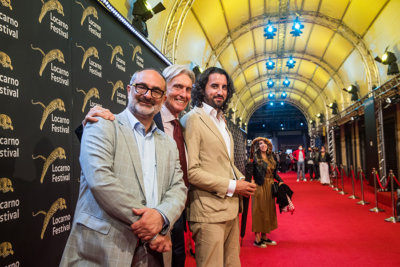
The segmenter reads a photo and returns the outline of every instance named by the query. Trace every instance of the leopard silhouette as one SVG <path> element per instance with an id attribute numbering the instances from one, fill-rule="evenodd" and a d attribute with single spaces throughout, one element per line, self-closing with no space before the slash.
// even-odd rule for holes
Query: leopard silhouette
<path id="1" fill-rule="evenodd" d="M 14 253 L 14 252 L 12 248 L 12 244 L 9 242 L 3 242 L 1 243 L 0 244 L 0 257 L 6 258 L 7 256 L 15 254 Z"/>
<path id="2" fill-rule="evenodd" d="M 13 10 L 11 4 L 11 0 L 0 0 L 0 3 L 5 7 L 7 7 L 11 10 Z"/>
<path id="3" fill-rule="evenodd" d="M 13 192 L 14 190 L 12 186 L 12 181 L 8 178 L 2 177 L 4 178 L 0 178 L 0 192 L 6 193 L 9 192 Z"/>
<path id="4" fill-rule="evenodd" d="M 63 16 L 64 16 L 63 7 L 59 1 L 57 0 L 50 0 L 46 2 L 45 2 L 42 0 L 41 1 L 43 5 L 39 16 L 39 23 L 41 23 L 45 15 L 50 11 L 56 10 L 57 12 Z"/>
<path id="5" fill-rule="evenodd" d="M 64 57 L 64 56 L 61 50 L 57 49 L 50 50 L 46 55 L 40 48 L 33 47 L 32 43 L 31 45 L 31 48 L 40 52 L 43 56 L 42 62 L 41 65 L 39 72 L 39 75 L 42 76 L 43 72 L 46 67 L 48 63 L 57 59 L 58 61 L 65 64 Z"/>
<path id="6" fill-rule="evenodd" d="M 43 126 L 49 115 L 50 114 L 57 109 L 61 111 L 66 111 L 64 101 L 59 98 L 55 98 L 57 99 L 52 100 L 47 107 L 42 103 L 40 102 L 34 102 L 32 99 L 31 101 L 33 105 L 39 104 L 40 105 L 44 108 L 44 112 L 43 112 L 41 121 L 40 126 L 41 131 L 43 128 Z"/>
<path id="7" fill-rule="evenodd" d="M 61 147 L 57 147 L 57 148 L 53 150 L 47 158 L 41 155 L 36 156 L 32 155 L 32 158 L 35 159 L 41 158 L 42 159 L 45 161 L 43 167 L 41 176 L 40 181 L 40 183 L 43 183 L 43 181 L 48 169 L 53 162 L 57 159 L 66 159 L 66 157 L 65 150 Z"/>
<path id="8" fill-rule="evenodd" d="M 120 80 L 119 80 L 114 84 L 113 82 L 109 81 L 106 82 L 112 85 L 113 85 L 112 93 L 111 98 L 111 100 L 113 100 L 115 93 L 118 89 L 120 89 L 124 90 L 124 86 L 122 81 Z"/>
<path id="9" fill-rule="evenodd" d="M 5 130 L 9 129 L 13 130 L 12 122 L 10 117 L 8 115 L 4 114 L 0 114 L 0 127 L 4 129 Z"/>
<path id="10" fill-rule="evenodd" d="M 53 216 L 58 210 L 62 210 L 67 208 L 65 199 L 61 198 L 58 198 L 51 206 L 48 212 L 43 211 L 39 211 L 36 213 L 31 212 L 33 216 L 38 216 L 36 215 L 42 214 L 45 216 L 41 233 L 41 239 L 43 239 L 45 231 L 47 227 L 50 220 Z"/>
<path id="11" fill-rule="evenodd" d="M 0 52 L 0 64 L 3 66 L 1 67 L 7 68 L 11 68 L 9 69 L 13 70 L 13 67 L 11 62 L 11 58 L 5 53 L 1 51 Z"/>
<path id="12" fill-rule="evenodd" d="M 94 46 L 90 47 L 86 50 L 81 46 L 77 44 L 76 43 L 76 47 L 81 48 L 83 50 L 84 54 L 82 62 L 81 67 L 83 70 L 86 61 L 90 56 L 94 56 L 95 58 L 99 59 L 99 55 L 98 51 Z"/>
<path id="13" fill-rule="evenodd" d="M 118 45 L 113 48 L 113 46 L 111 44 L 107 43 L 106 45 L 110 47 L 111 47 L 112 51 L 112 54 L 110 62 L 112 64 L 114 58 L 116 54 L 121 54 L 119 55 L 123 56 L 123 50 L 121 46 L 119 45 Z"/>
<path id="14" fill-rule="evenodd" d="M 98 99 L 99 99 L 99 92 L 97 88 L 94 87 L 90 89 L 89 90 L 87 93 L 83 90 L 76 88 L 77 92 L 80 92 L 84 94 L 85 95 L 82 108 L 82 112 L 84 112 L 86 105 L 90 98 L 94 97 Z"/>
<path id="15" fill-rule="evenodd" d="M 138 44 L 136 47 L 132 44 L 129 43 L 129 47 L 130 46 L 135 49 L 133 49 L 132 61 L 134 61 L 134 59 L 137 53 L 142 54 L 142 50 L 140 46 Z"/>
<path id="16" fill-rule="evenodd" d="M 84 11 L 83 12 L 81 20 L 81 26 L 82 26 L 86 18 L 90 15 L 91 15 L 97 19 L 98 19 L 98 15 L 97 10 L 92 6 L 88 6 L 90 7 L 85 8 L 81 2 L 75 1 L 77 4 L 81 5 Z"/>

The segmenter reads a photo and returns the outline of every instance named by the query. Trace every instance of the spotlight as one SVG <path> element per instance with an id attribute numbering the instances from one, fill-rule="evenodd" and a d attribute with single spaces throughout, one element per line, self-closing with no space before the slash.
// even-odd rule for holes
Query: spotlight
<path id="1" fill-rule="evenodd" d="M 343 90 L 351 94 L 351 101 L 357 101 L 359 98 L 358 94 L 358 90 L 357 86 L 354 85 L 350 85 L 347 89 L 343 88 Z"/>
<path id="2" fill-rule="evenodd" d="M 338 113 L 338 106 L 336 101 L 332 102 L 327 106 L 332 109 L 332 115 L 337 115 Z"/>
<path id="3" fill-rule="evenodd" d="M 305 124 L 302 122 L 301 121 L 300 126 L 303 126 Z"/>
<path id="4" fill-rule="evenodd" d="M 275 97 L 274 93 L 270 92 L 268 95 L 269 100 L 270 99 L 274 99 Z"/>
<path id="5" fill-rule="evenodd" d="M 387 75 L 399 74 L 399 69 L 397 63 L 396 64 L 397 59 L 394 53 L 387 51 L 387 49 L 386 47 L 385 53 L 382 57 L 382 60 L 379 56 L 375 57 L 375 59 L 376 61 L 388 66 Z"/>
<path id="6" fill-rule="evenodd" d="M 275 65 L 275 61 L 274 63 L 270 57 L 266 64 L 266 68 L 269 70 L 270 70 L 274 69 Z"/>
<path id="7" fill-rule="evenodd" d="M 284 104 L 283 100 L 282 102 L 281 100 L 280 105 L 283 106 Z"/>
<path id="8" fill-rule="evenodd" d="M 285 125 L 282 123 L 280 123 L 280 127 L 283 127 Z"/>
<path id="9" fill-rule="evenodd" d="M 300 31 L 304 28 L 304 25 L 302 25 L 299 19 L 299 17 L 296 17 L 296 18 L 293 23 L 292 29 L 293 30 L 289 33 L 293 35 L 293 37 L 297 37 L 301 35 L 304 32 Z"/>
<path id="10" fill-rule="evenodd" d="M 266 39 L 274 39 L 274 37 L 276 34 L 277 28 L 273 26 L 270 20 L 268 20 L 268 23 L 265 29 L 264 30 L 264 37 L 266 37 Z"/>
<path id="11" fill-rule="evenodd" d="M 267 83 L 268 88 L 273 88 L 274 84 L 274 80 L 273 82 L 272 78 L 270 78 Z"/>
<path id="12" fill-rule="evenodd" d="M 287 87 L 290 85 L 290 82 L 288 78 L 285 78 L 284 82 L 283 80 L 283 84 L 286 88 Z"/>
<path id="13" fill-rule="evenodd" d="M 148 33 L 147 28 L 146 21 L 153 17 L 156 14 L 164 10 L 165 10 L 165 8 L 161 2 L 156 5 L 156 6 L 152 8 L 150 4 L 145 0 L 138 0 L 134 3 L 132 13 L 133 17 L 132 24 L 135 27 L 146 37 L 148 37 Z"/>
<path id="14" fill-rule="evenodd" d="M 321 124 L 322 123 L 324 122 L 324 115 L 322 113 L 318 113 L 317 115 L 316 113 L 316 117 L 318 117 Z"/>
<path id="15" fill-rule="evenodd" d="M 313 129 L 314 127 L 315 129 L 316 125 L 314 120 L 310 120 L 309 122 L 311 125 Z"/>
<path id="16" fill-rule="evenodd" d="M 291 55 L 286 63 L 286 66 L 290 69 L 294 68 L 295 66 L 296 61 L 294 60 L 292 56 Z"/>
<path id="17" fill-rule="evenodd" d="M 270 106 L 274 106 L 274 102 L 270 102 Z"/>
<path id="18" fill-rule="evenodd" d="M 262 127 L 265 128 L 267 126 L 264 124 L 262 124 Z"/>
<path id="19" fill-rule="evenodd" d="M 287 97 L 287 93 L 286 92 L 282 92 L 281 97 L 283 99 L 285 99 Z"/>

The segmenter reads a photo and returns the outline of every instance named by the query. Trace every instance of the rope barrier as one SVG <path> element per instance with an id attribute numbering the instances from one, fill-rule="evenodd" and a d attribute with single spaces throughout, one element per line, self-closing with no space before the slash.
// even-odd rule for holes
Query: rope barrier
<path id="1" fill-rule="evenodd" d="M 399 187 L 400 185 L 400 184 L 395 175 L 393 175 L 393 178 L 395 182 L 396 182 Z"/>
<path id="2" fill-rule="evenodd" d="M 387 186 L 383 186 L 380 180 L 379 174 L 377 172 L 376 174 L 376 178 L 378 182 L 381 189 L 383 190 L 387 188 L 389 184 L 388 182 L 386 185 Z"/>
<path id="3" fill-rule="evenodd" d="M 366 180 L 364 172 L 360 171 L 357 173 L 357 179 L 361 178 L 360 177 L 360 175 L 361 173 L 364 181 Z"/>

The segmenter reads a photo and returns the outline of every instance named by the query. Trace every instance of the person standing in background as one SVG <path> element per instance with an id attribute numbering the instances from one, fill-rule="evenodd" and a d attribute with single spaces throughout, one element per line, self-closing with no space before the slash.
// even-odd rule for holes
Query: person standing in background
<path id="1" fill-rule="evenodd" d="M 312 147 L 308 147 L 308 150 L 306 158 L 307 162 L 307 167 L 309 174 L 310 177 L 310 181 L 313 181 L 313 176 L 315 175 L 316 177 L 315 170 L 315 164 L 314 166 L 315 158 L 315 154 Z"/>
<path id="2" fill-rule="evenodd" d="M 294 151 L 293 154 L 294 157 L 297 162 L 297 182 L 301 181 L 300 180 L 300 173 L 302 174 L 303 180 L 303 181 L 307 181 L 305 177 L 305 160 L 306 158 L 303 149 L 302 145 L 299 145 L 298 150 Z"/>

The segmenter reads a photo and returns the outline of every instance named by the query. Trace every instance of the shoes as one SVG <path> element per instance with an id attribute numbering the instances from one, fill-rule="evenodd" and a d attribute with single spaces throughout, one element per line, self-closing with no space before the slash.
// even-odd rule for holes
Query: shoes
<path id="1" fill-rule="evenodd" d="M 304 178 L 303 181 L 307 181 L 308 180 Z"/>
<path id="2" fill-rule="evenodd" d="M 301 180 L 297 179 L 297 183 L 298 182 Z"/>
<path id="3" fill-rule="evenodd" d="M 267 246 L 263 241 L 263 239 L 262 239 L 258 242 L 254 241 L 253 244 L 255 246 L 261 248 L 266 248 Z"/>
<path id="4" fill-rule="evenodd" d="M 315 180 L 311 178 L 310 181 L 311 181 Z"/>
<path id="5" fill-rule="evenodd" d="M 263 242 L 263 244 L 268 245 L 277 245 L 277 242 L 269 239 L 268 238 L 266 239 L 260 239 L 262 240 L 259 242 Z"/>

